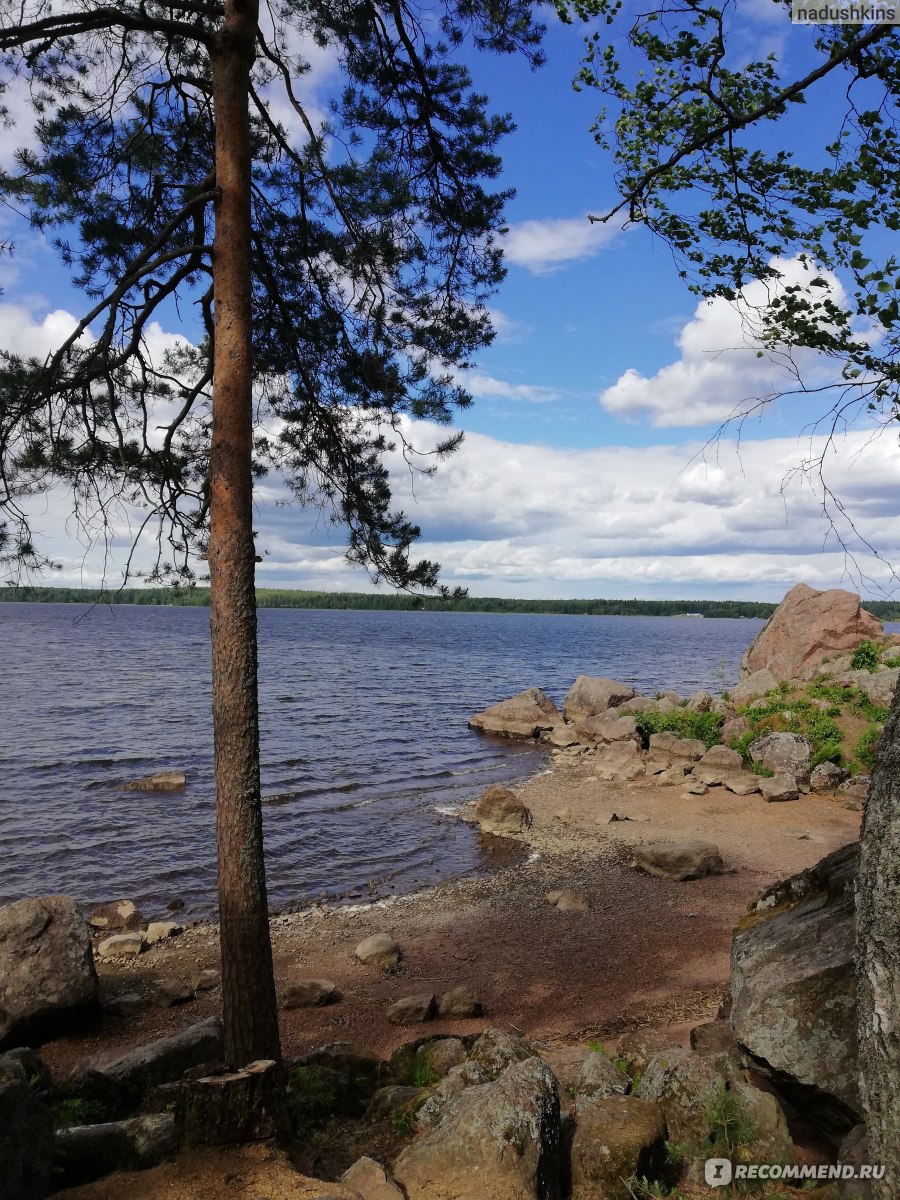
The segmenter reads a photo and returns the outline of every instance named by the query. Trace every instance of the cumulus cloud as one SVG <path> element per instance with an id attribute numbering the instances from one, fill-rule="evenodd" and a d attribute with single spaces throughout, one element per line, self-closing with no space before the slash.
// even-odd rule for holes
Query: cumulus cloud
<path id="1" fill-rule="evenodd" d="M 474 397 L 480 399 L 519 399 L 534 403 L 544 403 L 554 401 L 562 395 L 558 389 L 547 386 L 527 384 L 515 384 L 499 379 L 479 370 L 467 370 L 454 372 L 454 379 Z"/>
<path id="2" fill-rule="evenodd" d="M 548 274 L 571 262 L 591 257 L 608 244 L 621 232 L 621 224 L 608 224 L 592 223 L 584 216 L 574 218 L 539 220 L 530 220 L 510 225 L 503 239 L 504 256 L 507 262 L 522 267 L 537 275 Z"/>
<path id="3" fill-rule="evenodd" d="M 834 375 L 833 363 L 823 364 L 815 353 L 801 350 L 789 357 L 784 350 L 767 351 L 759 358 L 761 346 L 756 333 L 759 325 L 758 310 L 790 284 L 807 287 L 814 277 L 825 278 L 828 289 L 816 288 L 817 300 L 829 294 L 835 303 L 843 306 L 847 297 L 838 279 L 829 272 L 814 272 L 795 259 L 775 261 L 782 278 L 777 284 L 756 281 L 745 288 L 740 301 L 733 303 L 721 298 L 699 302 L 692 319 L 684 325 L 676 340 L 681 357 L 649 377 L 630 367 L 599 396 L 603 409 L 626 420 L 648 419 L 656 427 L 696 426 L 726 420 L 752 409 L 757 403 L 798 388 L 798 378 L 808 386 L 822 381 L 823 367 L 829 379 Z"/>

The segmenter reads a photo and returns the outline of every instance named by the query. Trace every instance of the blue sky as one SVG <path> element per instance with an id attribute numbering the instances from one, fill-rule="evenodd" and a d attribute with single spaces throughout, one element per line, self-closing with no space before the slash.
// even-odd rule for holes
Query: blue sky
<path id="1" fill-rule="evenodd" d="M 616 201 L 611 162 L 589 135 L 599 97 L 570 87 L 582 54 L 584 28 L 561 26 L 550 13 L 545 66 L 533 73 L 521 59 L 471 57 L 477 87 L 489 95 L 494 109 L 512 112 L 518 128 L 504 143 L 504 185 L 518 192 L 508 208 L 507 278 L 492 303 L 498 335 L 468 376 L 475 403 L 460 422 L 467 435 L 462 450 L 433 477 L 414 484 L 396 463 L 397 502 L 423 527 L 421 551 L 444 564 L 444 581 L 480 595 L 738 597 L 777 599 L 800 578 L 815 586 L 860 586 L 874 594 L 892 590 L 890 568 L 859 549 L 854 566 L 829 526 L 818 478 L 797 468 L 817 458 L 825 444 L 802 431 L 817 409 L 792 398 L 744 426 L 739 451 L 732 433 L 709 445 L 723 418 L 748 398 L 776 390 L 784 378 L 768 360 L 760 363 L 736 313 L 723 302 L 700 304 L 679 279 L 669 250 L 640 228 L 622 232 L 587 222 L 587 212 L 602 213 Z M 869 429 L 856 429 L 828 450 L 828 481 L 844 500 L 858 531 L 889 561 L 900 562 L 900 452 L 894 432 L 872 442 Z M 368 589 L 367 576 L 345 564 L 339 532 L 309 515 L 279 506 L 274 487 L 259 490 L 260 585 Z M 19 232 L 19 258 L 1 267 L 0 342 L 46 349 L 82 305 L 40 238 Z M 783 8 L 764 0 L 738 0 L 746 48 L 779 50 L 791 75 L 807 58 L 814 30 L 791 30 Z M 86 539 L 72 541 L 64 496 L 52 496 L 39 520 L 64 565 L 62 580 L 92 584 L 116 571 Z M 333 59 L 318 53 L 305 86 L 323 103 L 335 78 Z M 860 547 L 855 534 L 844 524 L 839 531 L 852 547 Z M 824 379 L 822 365 L 809 360 L 810 378 Z M 433 431 L 419 427 L 414 435 L 426 445 Z M 15 139 L 3 134 L 4 154 Z"/>

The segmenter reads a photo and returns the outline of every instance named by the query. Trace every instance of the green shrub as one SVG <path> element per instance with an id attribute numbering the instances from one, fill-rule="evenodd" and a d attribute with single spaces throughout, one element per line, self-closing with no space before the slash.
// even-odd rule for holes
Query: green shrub
<path id="1" fill-rule="evenodd" d="M 754 762 L 752 766 L 752 772 L 757 776 L 769 778 L 774 777 L 775 772 L 761 762 Z"/>
<path id="2" fill-rule="evenodd" d="M 831 762 L 840 766 L 843 762 L 843 751 L 841 739 L 824 741 L 811 756 L 810 763 L 810 770 L 826 762 Z"/>
<path id="3" fill-rule="evenodd" d="M 109 1119 L 105 1106 L 100 1102 L 95 1100 L 89 1100 L 79 1097 L 70 1097 L 57 1101 L 52 1107 L 56 1125 L 59 1129 L 101 1123 Z"/>
<path id="4" fill-rule="evenodd" d="M 745 762 L 750 763 L 750 758 L 749 747 L 760 735 L 755 729 L 751 729 L 738 737 L 731 740 L 729 744 L 731 748 L 740 753 Z"/>
<path id="5" fill-rule="evenodd" d="M 324 1125 L 333 1113 L 336 1101 L 336 1097 L 333 1085 L 328 1076 L 314 1066 L 303 1066 L 291 1071 L 288 1078 L 288 1104 L 298 1128 L 304 1130 Z"/>
<path id="6" fill-rule="evenodd" d="M 851 658 L 851 667 L 855 670 L 864 670 L 873 673 L 878 667 L 880 655 L 880 649 L 879 644 L 871 640 L 864 640 L 855 649 Z"/>
<path id="7" fill-rule="evenodd" d="M 429 1087 L 439 1081 L 440 1075 L 434 1069 L 431 1050 L 427 1047 L 423 1047 L 416 1055 L 410 1075 L 410 1085 L 417 1087 Z"/>
<path id="8" fill-rule="evenodd" d="M 720 742 L 720 732 L 724 719 L 724 715 L 713 712 L 697 712 L 682 708 L 664 711 L 655 708 L 635 715 L 636 726 L 642 736 L 647 737 L 654 733 L 672 732 L 681 738 L 701 740 L 708 748 Z"/>
<path id="9" fill-rule="evenodd" d="M 876 726 L 872 726 L 863 732 L 854 749 L 854 757 L 869 771 L 873 768 L 881 736 L 882 730 Z"/>

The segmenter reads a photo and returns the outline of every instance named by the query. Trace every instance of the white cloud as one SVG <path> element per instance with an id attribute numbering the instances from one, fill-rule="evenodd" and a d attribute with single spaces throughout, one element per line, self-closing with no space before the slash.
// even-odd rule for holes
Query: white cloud
<path id="1" fill-rule="evenodd" d="M 515 384 L 499 379 L 479 370 L 454 371 L 455 381 L 467 390 L 473 397 L 481 399 L 514 399 L 523 400 L 533 403 L 546 403 L 559 399 L 561 392 L 553 387 L 528 384 Z"/>
<path id="2" fill-rule="evenodd" d="M 608 244 L 621 232 L 621 223 L 592 223 L 585 217 L 539 220 L 530 220 L 510 225 L 503 239 L 505 261 L 524 268 L 537 275 L 548 274 L 571 262 L 591 257 Z"/>
<path id="3" fill-rule="evenodd" d="M 600 394 L 600 404 L 609 412 L 630 421 L 648 418 L 655 427 L 695 426 L 725 420 L 750 410 L 758 403 L 798 387 L 798 375 L 808 387 L 819 380 L 823 365 L 815 353 L 808 351 L 795 352 L 790 359 L 782 349 L 759 356 L 758 309 L 790 283 L 806 285 L 819 274 L 828 281 L 828 289 L 816 289 L 817 300 L 828 294 L 838 304 L 845 303 L 845 294 L 837 278 L 829 272 L 813 272 L 795 259 L 775 261 L 782 277 L 777 285 L 756 281 L 744 289 L 742 300 L 734 304 L 722 298 L 699 302 L 692 319 L 684 325 L 677 339 L 680 358 L 648 377 L 629 367 L 614 384 Z M 834 377 L 834 364 L 825 367 L 829 379 Z"/>

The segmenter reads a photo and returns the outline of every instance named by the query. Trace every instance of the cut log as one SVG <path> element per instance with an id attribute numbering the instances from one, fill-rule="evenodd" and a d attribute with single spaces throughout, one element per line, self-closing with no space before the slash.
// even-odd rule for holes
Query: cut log
<path id="1" fill-rule="evenodd" d="M 182 1082 L 176 1110 L 183 1143 L 189 1145 L 216 1145 L 254 1141 L 280 1136 L 285 1132 L 287 1120 L 282 1066 L 273 1060 L 257 1060 L 240 1071 L 209 1076 Z"/>

